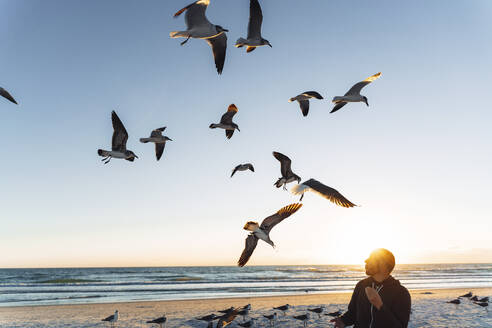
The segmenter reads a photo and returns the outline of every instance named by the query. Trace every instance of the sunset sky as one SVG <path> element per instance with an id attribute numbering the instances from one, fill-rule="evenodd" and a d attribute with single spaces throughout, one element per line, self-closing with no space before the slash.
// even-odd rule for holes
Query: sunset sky
<path id="1" fill-rule="evenodd" d="M 216 73 L 210 48 L 203 40 L 191 40 L 182 47 L 168 32 L 185 29 L 184 16 L 174 19 L 172 15 L 192 0 L 98 1 L 28 0 L 0 0 L 0 84 L 20 102 L 18 107 L 0 98 L 0 145 L 2 150 L 0 188 L 0 267 L 235 265 L 243 248 L 247 232 L 241 228 L 247 220 L 258 221 L 300 198 L 273 186 L 280 174 L 279 162 L 270 154 L 275 150 L 290 156 L 293 170 L 305 180 L 313 177 L 336 189 L 360 207 L 344 209 L 314 194 L 305 194 L 302 209 L 271 231 L 276 250 L 261 241 L 248 265 L 289 264 L 361 264 L 373 248 L 384 247 L 394 252 L 398 263 L 449 262 L 492 262 L 490 192 L 492 184 L 492 110 L 490 97 L 492 82 L 492 1 L 427 1 L 345 1 L 307 0 L 261 1 L 264 18 L 262 33 L 274 48 L 262 47 L 249 54 L 232 46 L 237 38 L 246 36 L 250 1 L 212 0 L 207 12 L 208 20 L 229 30 L 227 56 L 222 76 Z M 115 159 L 105 166 L 97 155 L 97 149 L 111 147 L 111 110 L 117 111 L 129 134 L 128 147 L 141 158 L 132 163 Z M 330 115 L 332 96 L 343 95 L 354 83 L 380 71 L 383 76 L 362 90 L 371 105 L 351 104 Z M 228 141 L 221 130 L 210 130 L 209 124 L 218 120 L 232 102 L 240 109 L 234 119 L 241 129 Z M 159 126 L 168 126 L 164 134 L 171 138 L 159 163 L 155 158 L 153 145 L 137 142 Z M 303 117 L 296 103 L 288 103 L 288 99 L 306 90 L 318 90 L 326 99 L 312 102 L 309 116 Z M 240 172 L 229 178 L 234 165 L 252 162 L 256 172 Z"/>

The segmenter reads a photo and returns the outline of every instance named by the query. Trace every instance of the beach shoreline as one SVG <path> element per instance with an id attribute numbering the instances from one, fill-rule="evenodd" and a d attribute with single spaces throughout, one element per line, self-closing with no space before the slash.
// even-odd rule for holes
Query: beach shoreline
<path id="1" fill-rule="evenodd" d="M 117 327 L 142 327 L 149 326 L 145 321 L 164 315 L 168 317 L 168 327 L 205 327 L 204 323 L 193 319 L 196 317 L 206 315 L 232 306 L 236 307 L 251 304 L 252 308 L 251 316 L 262 318 L 262 314 L 272 313 L 272 307 L 289 303 L 292 307 L 288 315 L 305 313 L 307 308 L 316 306 L 325 305 L 328 313 L 340 309 L 345 311 L 352 293 L 324 293 L 316 294 L 281 296 L 242 297 L 178 300 L 144 301 L 113 303 L 101 303 L 58 305 L 12 306 L 0 308 L 0 327 L 22 327 L 103 327 L 104 323 L 99 320 L 119 309 L 120 316 Z M 456 306 L 445 302 L 470 291 L 481 296 L 492 296 L 492 288 L 482 288 L 432 289 L 418 289 L 410 290 L 414 315 L 419 315 L 420 320 L 426 317 L 425 310 L 435 314 L 441 309 L 449 308 L 451 312 Z M 469 311 L 463 311 L 464 315 L 470 311 L 480 313 L 483 309 L 464 300 L 462 308 L 470 307 Z M 329 326 L 330 317 L 326 316 L 318 320 L 325 320 L 317 326 Z M 299 327 L 298 322 L 287 322 L 281 327 Z M 492 317 L 488 315 L 483 318 L 487 323 L 492 321 Z"/>

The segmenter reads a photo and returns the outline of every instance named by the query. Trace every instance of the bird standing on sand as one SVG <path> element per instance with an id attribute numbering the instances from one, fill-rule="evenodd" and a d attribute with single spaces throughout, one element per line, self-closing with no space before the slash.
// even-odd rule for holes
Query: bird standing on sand
<path id="1" fill-rule="evenodd" d="M 471 298 L 473 295 L 471 291 L 466 294 L 460 296 L 458 297 Z"/>
<path id="2" fill-rule="evenodd" d="M 166 142 L 168 141 L 172 141 L 173 140 L 167 137 L 168 136 L 163 136 L 162 133 L 166 128 L 167 127 L 162 127 L 156 129 L 151 132 L 151 134 L 149 138 L 140 138 L 140 142 L 145 143 L 151 142 L 155 143 L 155 151 L 157 160 L 160 160 L 164 150 Z"/>
<path id="3" fill-rule="evenodd" d="M 239 38 L 236 42 L 235 46 L 240 48 L 247 45 L 247 53 L 249 53 L 256 49 L 256 47 L 267 45 L 272 47 L 269 41 L 261 37 L 261 27 L 263 19 L 262 10 L 258 0 L 250 0 L 250 14 L 248 26 L 248 32 L 247 39 Z"/>
<path id="4" fill-rule="evenodd" d="M 245 322 L 245 318 L 248 314 L 249 316 L 249 312 L 251 309 L 251 304 L 247 304 L 247 305 L 241 308 L 240 309 L 238 313 L 239 316 L 240 314 L 243 318 L 243 322 Z"/>
<path id="5" fill-rule="evenodd" d="M 221 119 L 219 124 L 212 123 L 209 127 L 210 129 L 220 128 L 225 130 L 226 137 L 229 139 L 233 136 L 233 134 L 236 129 L 240 132 L 240 130 L 237 124 L 233 123 L 232 120 L 234 116 L 238 111 L 238 109 L 235 104 L 231 104 L 228 108 L 227 112 L 222 115 Z"/>
<path id="6" fill-rule="evenodd" d="M 488 302 L 473 302 L 473 303 L 482 307 L 488 307 L 489 303 L 488 305 Z"/>
<path id="7" fill-rule="evenodd" d="M 6 90 L 4 88 L 0 87 L 0 96 L 4 97 L 5 98 L 11 102 L 15 104 L 18 104 L 11 94 Z"/>
<path id="8" fill-rule="evenodd" d="M 238 261 L 238 266 L 243 267 L 248 261 L 256 247 L 259 239 L 264 241 L 273 247 L 276 247 L 270 238 L 269 234 L 273 227 L 299 210 L 303 204 L 295 203 L 282 208 L 276 213 L 264 219 L 260 226 L 257 222 L 252 221 L 248 221 L 243 228 L 245 230 L 252 231 L 251 232 L 246 239 L 245 243 L 245 247 Z"/>
<path id="9" fill-rule="evenodd" d="M 131 151 L 126 149 L 126 145 L 128 138 L 128 134 L 123 124 L 117 115 L 115 111 L 112 111 L 112 123 L 114 132 L 112 138 L 112 150 L 110 151 L 98 149 L 98 155 L 104 157 L 102 160 L 106 164 L 110 162 L 111 158 L 118 158 L 127 160 L 133 162 L 135 158 L 139 158 Z"/>
<path id="10" fill-rule="evenodd" d="M 459 304 L 462 302 L 458 299 L 456 299 L 452 300 L 445 303 L 458 304 Z"/>
<path id="11" fill-rule="evenodd" d="M 278 317 L 277 313 L 275 311 L 274 314 L 270 315 L 264 315 L 262 316 L 269 320 L 270 326 L 275 327 L 275 322 L 277 321 Z"/>
<path id="12" fill-rule="evenodd" d="M 206 18 L 205 12 L 211 0 L 198 0 L 175 13 L 173 17 L 177 17 L 185 11 L 186 11 L 185 20 L 187 27 L 187 31 L 174 31 L 170 33 L 170 38 L 176 38 L 183 37 L 187 39 L 180 44 L 184 45 L 190 38 L 205 39 L 212 49 L 216 67 L 218 74 L 222 73 L 226 55 L 227 41 L 227 37 L 225 33 L 229 31 L 218 25 L 213 24 Z"/>
<path id="13" fill-rule="evenodd" d="M 479 298 L 479 302 L 489 302 L 489 297 L 484 297 L 480 299 Z"/>
<path id="14" fill-rule="evenodd" d="M 334 317 L 337 317 L 341 315 L 342 313 L 342 311 L 340 310 L 337 311 L 328 313 L 326 313 L 324 314 L 330 316 Z"/>
<path id="15" fill-rule="evenodd" d="M 283 305 L 278 307 L 274 307 L 273 309 L 282 311 L 284 316 L 286 315 L 286 310 L 287 312 L 290 307 L 291 306 L 288 304 Z"/>
<path id="16" fill-rule="evenodd" d="M 322 317 L 321 316 L 322 311 L 323 313 L 324 307 L 317 307 L 319 308 L 314 308 L 312 309 L 308 308 L 308 311 L 315 313 L 317 313 L 318 314 L 318 318 Z"/>
<path id="17" fill-rule="evenodd" d="M 281 153 L 273 151 L 273 155 L 279 162 L 280 160 L 281 167 L 281 171 L 282 177 L 277 180 L 274 184 L 277 188 L 284 187 L 282 188 L 287 191 L 286 184 L 295 181 L 297 181 L 299 184 L 302 178 L 295 174 L 294 174 L 291 169 L 291 162 L 290 158 Z"/>
<path id="18" fill-rule="evenodd" d="M 110 322 L 111 323 L 111 327 L 114 327 L 114 325 L 118 320 L 118 315 L 119 313 L 117 309 L 114 314 L 107 317 L 101 320 L 102 321 L 106 322 Z"/>
<path id="19" fill-rule="evenodd" d="M 321 100 L 323 98 L 318 92 L 314 91 L 307 91 L 303 93 L 289 99 L 289 102 L 297 101 L 299 103 L 303 116 L 305 117 L 308 115 L 309 109 L 310 104 L 309 99 L 313 98 Z"/>
<path id="20" fill-rule="evenodd" d="M 472 301 L 478 301 L 479 299 L 477 295 L 475 295 L 469 299 Z"/>
<path id="21" fill-rule="evenodd" d="M 245 171 L 249 169 L 250 170 L 255 173 L 253 165 L 251 163 L 247 163 L 245 164 L 240 164 L 235 167 L 232 171 L 232 173 L 230 177 L 232 178 L 233 175 L 238 171 Z"/>
<path id="22" fill-rule="evenodd" d="M 292 193 L 297 195 L 302 194 L 300 201 L 302 201 L 305 192 L 310 191 L 314 192 L 325 198 L 329 200 L 335 204 L 343 207 L 348 208 L 356 206 L 335 189 L 325 185 L 318 181 L 314 179 L 310 179 L 306 181 L 293 187 L 291 190 Z"/>
<path id="23" fill-rule="evenodd" d="M 218 312 L 226 314 L 230 313 L 235 310 L 235 308 L 231 306 L 230 308 L 222 310 L 219 310 Z"/>
<path id="24" fill-rule="evenodd" d="M 166 316 L 164 315 L 161 317 L 157 318 L 153 320 L 148 321 L 145 323 L 159 324 L 159 327 L 161 328 L 165 327 L 167 320 Z"/>
<path id="25" fill-rule="evenodd" d="M 236 317 L 238 315 L 239 309 L 240 308 L 237 308 L 232 311 L 221 316 L 218 322 L 216 327 L 219 328 L 225 327 L 231 323 Z"/>
<path id="26" fill-rule="evenodd" d="M 307 327 L 307 323 L 310 318 L 310 317 L 309 313 L 305 313 L 307 314 L 297 316 L 293 316 L 294 319 L 295 317 L 295 319 L 303 321 L 303 326 L 306 327 Z"/>
<path id="27" fill-rule="evenodd" d="M 364 80 L 353 85 L 349 91 L 343 96 L 335 96 L 332 101 L 335 105 L 330 113 L 333 113 L 339 110 L 349 102 L 364 102 L 369 107 L 367 97 L 360 95 L 360 92 L 362 88 L 380 77 L 381 73 L 380 72 L 376 74 L 369 77 Z"/>

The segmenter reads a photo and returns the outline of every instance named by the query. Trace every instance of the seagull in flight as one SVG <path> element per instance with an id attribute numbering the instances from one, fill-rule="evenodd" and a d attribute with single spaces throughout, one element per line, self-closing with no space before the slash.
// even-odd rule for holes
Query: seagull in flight
<path id="1" fill-rule="evenodd" d="M 165 147 L 166 141 L 171 141 L 173 140 L 167 137 L 168 136 L 163 136 L 162 133 L 166 128 L 167 127 L 162 127 L 156 129 L 151 132 L 151 134 L 149 138 L 140 138 L 140 142 L 145 143 L 151 142 L 155 143 L 155 149 L 157 161 L 159 161 L 163 153 Z"/>
<path id="2" fill-rule="evenodd" d="M 289 102 L 298 101 L 300 108 L 302 112 L 303 116 L 307 117 L 309 110 L 309 99 L 314 98 L 315 98 L 320 100 L 324 98 L 317 92 L 315 91 L 307 91 L 303 93 L 289 99 Z"/>
<path id="3" fill-rule="evenodd" d="M 322 183 L 314 179 L 310 179 L 298 185 L 294 186 L 291 190 L 292 193 L 297 195 L 300 194 L 302 195 L 299 201 L 302 201 L 305 192 L 310 191 L 314 192 L 336 204 L 337 205 L 348 208 L 356 206 L 335 189 L 325 185 Z"/>
<path id="4" fill-rule="evenodd" d="M 290 158 L 281 153 L 273 151 L 273 155 L 279 162 L 280 160 L 281 167 L 281 171 L 282 177 L 281 177 L 273 184 L 279 189 L 282 185 L 284 190 L 288 190 L 286 188 L 286 184 L 294 181 L 298 181 L 298 183 L 300 183 L 301 177 L 300 177 L 292 172 L 291 167 L 291 162 Z"/>
<path id="5" fill-rule="evenodd" d="M 359 82 L 352 86 L 348 92 L 343 96 L 335 96 L 332 101 L 335 105 L 330 113 L 333 113 L 339 110 L 349 102 L 364 102 L 369 107 L 367 97 L 361 95 L 360 92 L 362 89 L 364 87 L 380 77 L 381 76 L 381 72 L 378 73 L 373 75 L 360 82 Z"/>
<path id="6" fill-rule="evenodd" d="M 236 42 L 235 46 L 239 48 L 247 45 L 247 53 L 251 52 L 257 48 L 255 47 L 267 45 L 272 47 L 269 41 L 261 37 L 261 27 L 263 18 L 262 11 L 261 7 L 258 0 L 250 0 L 250 14 L 248 26 L 248 32 L 247 39 L 239 38 Z"/>
<path id="7" fill-rule="evenodd" d="M 212 123 L 212 124 L 208 127 L 212 129 L 219 128 L 225 129 L 225 133 L 227 138 L 230 139 L 233 135 L 233 134 L 236 129 L 240 132 L 238 125 L 232 122 L 234 115 L 238 112 L 238 108 L 234 104 L 230 104 L 228 108 L 227 112 L 222 115 L 221 119 L 219 124 Z"/>
<path id="8" fill-rule="evenodd" d="M 249 169 L 250 170 L 255 173 L 253 165 L 251 163 L 247 163 L 245 164 L 240 164 L 235 167 L 232 171 L 231 177 L 238 171 L 245 171 Z"/>
<path id="9" fill-rule="evenodd" d="M 114 323 L 117 322 L 118 318 L 118 310 L 116 310 L 114 314 L 107 317 L 101 320 L 102 321 L 109 322 L 111 323 L 111 327 L 114 327 Z"/>
<path id="10" fill-rule="evenodd" d="M 174 14 L 175 18 L 186 11 L 185 20 L 187 27 L 187 31 L 174 31 L 170 33 L 170 38 L 178 38 L 183 37 L 187 39 L 180 44 L 183 45 L 191 38 L 204 39 L 211 46 L 214 57 L 216 67 L 218 74 L 222 73 L 223 68 L 226 55 L 227 41 L 227 37 L 225 33 L 229 31 L 218 25 L 213 24 L 206 18 L 205 12 L 211 0 L 198 0 L 180 10 Z"/>
<path id="11" fill-rule="evenodd" d="M 123 124 L 117 115 L 115 111 L 112 111 L 112 123 L 114 131 L 112 138 L 112 150 L 110 151 L 98 149 L 98 155 L 104 157 L 102 160 L 106 164 L 110 162 L 111 158 L 119 158 L 127 160 L 133 162 L 135 158 L 139 158 L 131 151 L 126 149 L 126 145 L 128 138 L 128 134 Z"/>
<path id="12" fill-rule="evenodd" d="M 153 320 L 148 321 L 145 323 L 159 324 L 159 327 L 162 328 L 164 324 L 164 327 L 167 320 L 166 316 L 165 315 L 163 316 Z"/>
<path id="13" fill-rule="evenodd" d="M 1 87 L 0 88 L 0 95 L 5 98 L 11 102 L 15 104 L 18 104 L 14 98 L 11 95 L 8 91 Z"/>
<path id="14" fill-rule="evenodd" d="M 238 261 L 238 266 L 243 267 L 248 261 L 256 247 L 259 239 L 260 239 L 272 246 L 275 247 L 274 243 L 270 238 L 269 234 L 273 227 L 299 210 L 303 204 L 295 203 L 284 207 L 274 214 L 264 219 L 261 225 L 253 221 L 248 221 L 243 228 L 245 230 L 251 231 L 245 241 L 245 247 Z"/>

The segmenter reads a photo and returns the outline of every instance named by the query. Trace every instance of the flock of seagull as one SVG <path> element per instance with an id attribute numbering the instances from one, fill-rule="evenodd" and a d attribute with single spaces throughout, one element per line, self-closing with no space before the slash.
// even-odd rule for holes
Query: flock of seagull
<path id="1" fill-rule="evenodd" d="M 262 315 L 262 317 L 256 318 L 250 316 L 251 304 L 248 304 L 242 307 L 232 307 L 218 311 L 222 315 L 217 315 L 214 313 L 195 318 L 195 320 L 207 322 L 207 328 L 214 328 L 214 321 L 218 320 L 216 327 L 219 328 L 225 327 L 235 320 L 236 316 L 242 316 L 243 320 L 244 321 L 236 323 L 241 327 L 249 328 L 252 327 L 257 327 L 258 321 L 262 318 L 268 322 L 270 327 L 275 327 L 276 322 L 280 320 L 276 310 L 272 314 Z M 324 306 L 313 308 L 306 308 L 310 312 L 300 315 L 294 315 L 291 317 L 302 322 L 304 327 L 307 327 L 307 324 L 311 317 L 310 313 L 317 314 L 319 319 L 323 313 L 327 316 L 336 317 L 341 315 L 343 311 L 339 310 L 332 312 L 325 312 L 326 307 Z M 157 324 L 161 328 L 165 327 L 165 326 L 168 321 L 167 317 L 164 315 L 155 319 L 146 321 L 149 324 Z M 102 321 L 110 323 L 112 328 L 117 321 L 118 321 L 119 315 L 118 309 L 115 313 L 101 320 Z M 292 307 L 288 304 L 272 308 L 274 309 L 282 312 L 285 317 L 287 311 Z M 246 317 L 250 317 L 250 321 L 246 321 Z"/>
<path id="2" fill-rule="evenodd" d="M 227 46 L 227 30 L 219 25 L 212 24 L 207 18 L 205 13 L 211 0 L 198 0 L 183 8 L 174 14 L 175 18 L 185 13 L 186 30 L 170 32 L 170 38 L 185 38 L 181 45 L 185 44 L 190 38 L 197 39 L 203 39 L 211 46 L 217 71 L 220 75 L 223 70 Z M 298 183 L 291 191 L 294 195 L 301 195 L 299 202 L 302 201 L 305 192 L 310 191 L 318 194 L 339 206 L 350 208 L 356 206 L 335 189 L 328 186 L 313 178 L 307 180 L 301 183 L 301 177 L 292 171 L 291 159 L 282 153 L 274 151 L 273 155 L 280 163 L 281 177 L 273 184 L 278 188 L 282 187 L 287 190 L 286 185 L 292 182 Z M 260 239 L 275 248 L 274 242 L 270 238 L 270 232 L 276 225 L 296 212 L 303 206 L 299 203 L 295 203 L 282 208 L 262 221 L 261 225 L 257 222 L 249 221 L 244 225 L 244 229 L 250 232 L 245 241 L 245 247 L 237 263 L 239 267 L 245 266 L 253 253 Z M 139 157 L 131 150 L 127 150 L 128 132 L 116 112 L 112 111 L 111 115 L 113 130 L 111 150 L 98 149 L 97 154 L 102 157 L 102 161 L 107 164 L 113 159 L 123 159 L 132 162 Z M 258 0 L 250 0 L 250 13 L 248 27 L 247 38 L 239 38 L 234 45 L 238 48 L 245 47 L 247 53 L 254 51 L 257 47 L 266 46 L 272 47 L 269 41 L 263 38 L 261 34 L 261 27 L 263 19 L 262 9 Z M 362 102 L 368 106 L 368 98 L 360 94 L 362 88 L 379 78 L 382 73 L 377 73 L 354 85 L 342 96 L 337 96 L 332 99 L 334 106 L 330 113 L 334 113 L 350 102 Z M 231 104 L 221 118 L 219 123 L 211 123 L 209 129 L 223 129 L 227 139 L 231 139 L 236 131 L 240 132 L 239 126 L 232 119 L 238 111 L 236 104 Z M 139 139 L 141 143 L 155 143 L 155 154 L 157 161 L 161 159 L 166 143 L 173 140 L 162 134 L 167 127 L 162 127 L 152 130 L 149 137 Z M 308 116 L 311 99 L 321 100 L 325 98 L 316 91 L 307 91 L 289 99 L 289 103 L 297 100 L 303 116 Z M 254 166 L 250 163 L 236 165 L 232 171 L 231 179 L 237 171 L 254 171 Z M 241 308 L 228 313 L 219 320 L 225 326 L 232 314 L 239 315 L 246 308 Z M 8 91 L 0 87 L 0 95 L 16 105 L 18 103 Z M 114 323 L 119 319 L 117 310 L 114 314 L 102 320 Z M 149 322 L 162 325 L 166 321 L 165 316 Z M 295 318 L 306 322 L 309 318 L 309 314 Z M 270 319 L 275 322 L 276 312 Z"/>
<path id="3" fill-rule="evenodd" d="M 465 294 L 460 296 L 457 298 L 450 301 L 445 302 L 447 303 L 456 304 L 456 305 L 461 304 L 461 298 L 469 299 L 474 304 L 478 305 L 482 307 L 488 307 L 489 303 L 489 297 L 484 297 L 480 298 L 476 295 L 475 295 L 471 292 Z"/>

